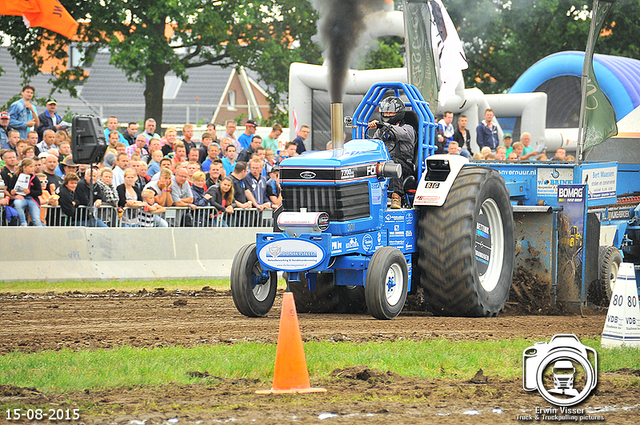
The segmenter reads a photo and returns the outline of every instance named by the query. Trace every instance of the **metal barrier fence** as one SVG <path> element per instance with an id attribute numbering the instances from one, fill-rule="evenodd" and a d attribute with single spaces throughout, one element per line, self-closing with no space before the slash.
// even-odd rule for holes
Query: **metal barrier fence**
<path id="1" fill-rule="evenodd" d="M 75 217 L 70 217 L 64 214 L 59 206 L 54 207 L 45 205 L 42 209 L 44 217 L 44 223 L 48 226 L 122 227 L 273 227 L 273 210 L 243 209 L 235 209 L 233 214 L 219 213 L 215 207 L 199 207 L 194 210 L 188 207 L 168 207 L 166 213 L 156 214 L 146 213 L 141 207 L 135 208 L 125 207 L 120 213 L 117 207 L 107 206 L 102 206 L 98 208 L 91 208 L 83 206 L 77 207 Z M 1 220 L 0 225 L 5 226 L 9 225 L 6 219 L 5 207 L 0 205 Z"/>

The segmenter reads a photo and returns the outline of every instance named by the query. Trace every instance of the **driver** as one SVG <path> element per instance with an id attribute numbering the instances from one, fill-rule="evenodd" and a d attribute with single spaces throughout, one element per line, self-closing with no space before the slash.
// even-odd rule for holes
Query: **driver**
<path id="1" fill-rule="evenodd" d="M 413 172 L 413 167 L 412 162 L 414 154 L 415 142 L 415 129 L 410 125 L 403 121 L 405 114 L 405 107 L 403 101 L 397 97 L 389 97 L 382 100 L 379 106 L 382 117 L 382 122 L 375 120 L 371 121 L 368 126 L 372 129 L 378 128 L 373 137 L 383 141 L 389 152 L 391 159 L 395 162 L 401 165 L 403 175 L 399 178 L 391 178 L 389 185 L 388 192 L 391 198 L 391 209 L 397 209 L 401 208 L 401 200 L 404 194 L 403 185 L 403 177 L 410 176 Z"/>

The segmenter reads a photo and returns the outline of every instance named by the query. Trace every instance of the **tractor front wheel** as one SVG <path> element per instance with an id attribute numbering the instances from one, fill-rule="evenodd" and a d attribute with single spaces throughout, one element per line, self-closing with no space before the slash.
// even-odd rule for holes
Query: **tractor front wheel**
<path id="1" fill-rule="evenodd" d="M 408 278 L 408 268 L 405 257 L 397 248 L 389 247 L 382 247 L 375 252 L 371 258 L 367 271 L 364 290 L 365 294 L 365 300 L 370 314 L 374 317 L 380 319 L 394 319 L 401 311 L 407 298 Z"/>
<path id="2" fill-rule="evenodd" d="M 236 254 L 232 264 L 230 277 L 232 297 L 235 305 L 239 312 L 248 317 L 261 317 L 267 314 L 273 305 L 275 299 L 277 286 L 277 272 L 264 273 L 256 253 L 256 243 L 243 246 Z"/>

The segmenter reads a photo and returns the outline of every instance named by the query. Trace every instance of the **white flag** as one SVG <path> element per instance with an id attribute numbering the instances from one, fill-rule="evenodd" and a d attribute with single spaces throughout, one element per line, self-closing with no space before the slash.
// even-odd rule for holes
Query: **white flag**
<path id="1" fill-rule="evenodd" d="M 429 5 L 431 9 L 432 23 L 432 39 L 434 52 L 436 52 L 439 59 L 441 84 L 439 95 L 439 103 L 444 104 L 447 100 L 455 95 L 455 90 L 462 79 L 462 70 L 467 69 L 468 66 L 461 42 L 456 29 L 441 0 L 430 0 Z"/>

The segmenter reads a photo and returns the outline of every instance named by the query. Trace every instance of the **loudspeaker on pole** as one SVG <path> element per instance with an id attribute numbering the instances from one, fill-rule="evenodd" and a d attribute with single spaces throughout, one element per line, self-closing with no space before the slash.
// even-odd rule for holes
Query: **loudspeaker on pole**
<path id="1" fill-rule="evenodd" d="M 104 155 L 107 148 L 107 143 L 101 120 L 97 117 L 78 115 L 73 117 L 72 124 L 72 134 L 71 147 L 74 162 L 78 164 L 91 164 L 103 162 Z"/>

